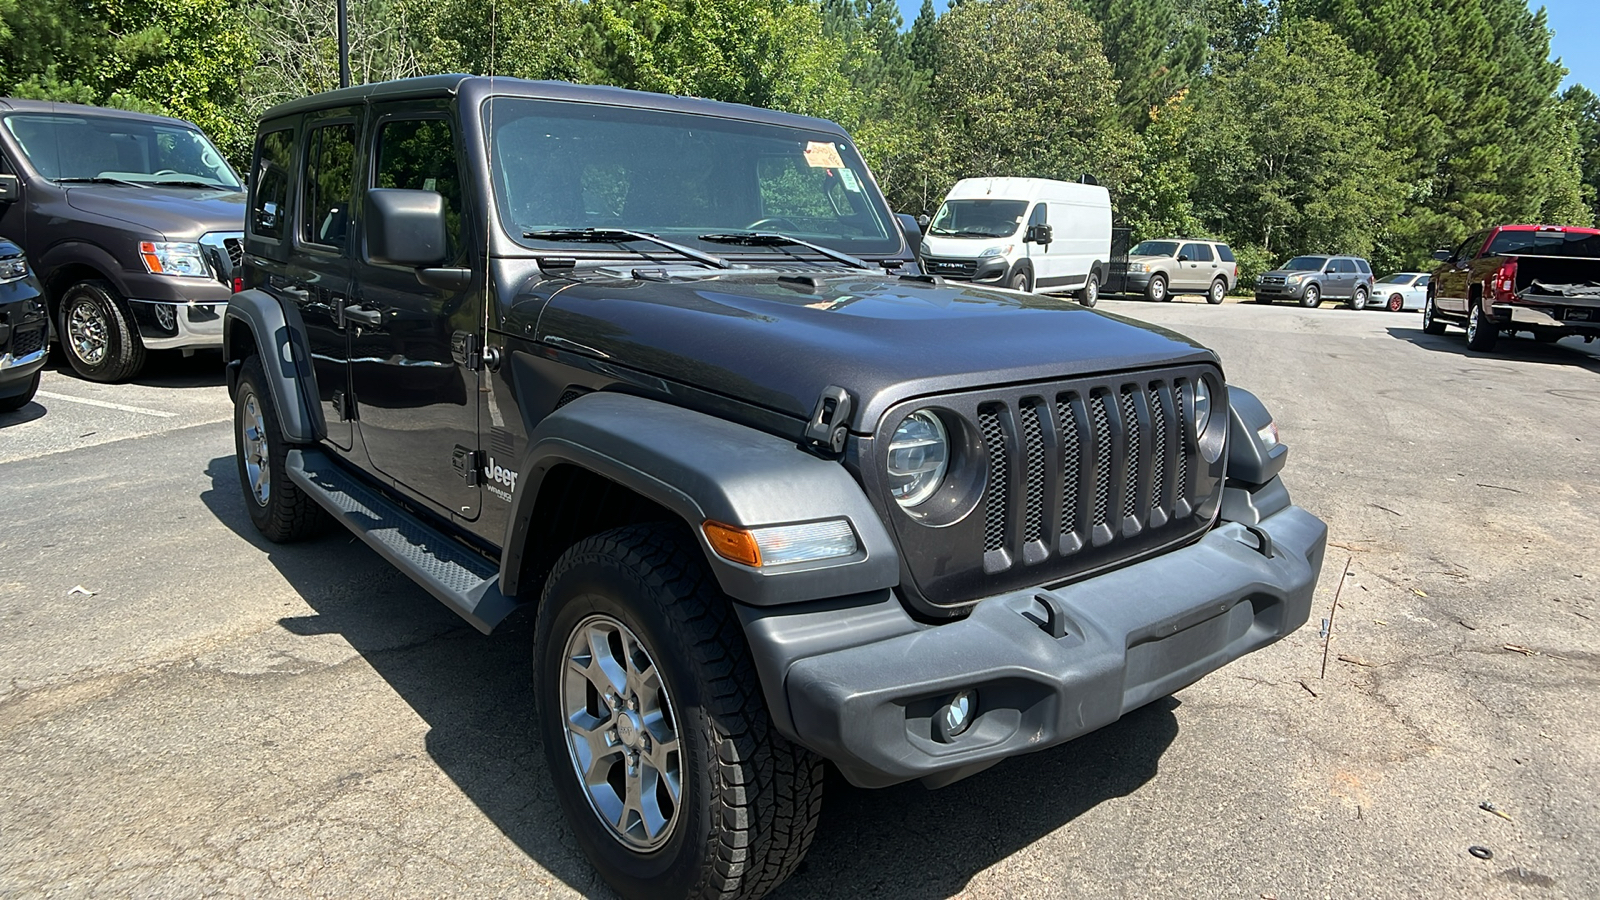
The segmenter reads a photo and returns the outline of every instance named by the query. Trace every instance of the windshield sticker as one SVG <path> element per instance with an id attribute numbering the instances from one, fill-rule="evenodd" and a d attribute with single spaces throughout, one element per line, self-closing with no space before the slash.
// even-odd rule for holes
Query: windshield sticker
<path id="1" fill-rule="evenodd" d="M 861 193 L 861 185 L 854 172 L 848 168 L 840 168 L 838 174 L 845 189 L 851 192 L 857 193 Z"/>
<path id="2" fill-rule="evenodd" d="M 807 145 L 804 154 L 808 167 L 819 168 L 844 169 L 844 164 L 836 146 L 831 142 L 809 141 Z"/>

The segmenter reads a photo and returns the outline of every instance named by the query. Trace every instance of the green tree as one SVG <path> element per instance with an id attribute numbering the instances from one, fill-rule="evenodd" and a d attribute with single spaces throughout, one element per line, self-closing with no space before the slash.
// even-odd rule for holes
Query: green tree
<path id="1" fill-rule="evenodd" d="M 1177 0 L 1083 0 L 1085 8 L 1100 25 L 1105 52 L 1118 83 L 1117 100 L 1124 122 L 1139 130 L 1152 121 L 1151 111 L 1189 85 L 1207 59 L 1207 33 L 1201 22 L 1187 20 L 1179 14 Z"/>
<path id="2" fill-rule="evenodd" d="M 1581 84 L 1573 84 L 1562 96 L 1563 102 L 1575 125 L 1577 142 L 1580 154 L 1579 165 L 1586 200 L 1596 221 L 1600 221 L 1600 98 Z"/>
<path id="3" fill-rule="evenodd" d="M 1252 245 L 1276 256 L 1312 251 L 1372 255 L 1401 207 L 1398 158 L 1380 140 L 1386 120 L 1376 98 L 1377 79 L 1370 64 L 1353 55 L 1348 45 L 1320 21 L 1301 21 L 1282 24 L 1263 38 L 1253 54 L 1199 84 L 1189 99 L 1194 105 L 1185 141 L 1195 176 L 1196 212 L 1202 224 L 1244 246 Z M 1391 263 L 1379 254 L 1379 265 Z"/>

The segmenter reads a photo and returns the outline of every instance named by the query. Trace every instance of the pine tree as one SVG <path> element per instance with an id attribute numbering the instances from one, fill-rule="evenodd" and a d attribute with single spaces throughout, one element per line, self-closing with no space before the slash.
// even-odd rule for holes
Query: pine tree
<path id="1" fill-rule="evenodd" d="M 1199 21 L 1190 21 L 1179 15 L 1177 0 L 1084 0 L 1087 11 L 1100 24 L 1105 54 L 1119 83 L 1117 101 L 1123 120 L 1136 129 L 1142 130 L 1150 123 L 1152 110 L 1181 91 L 1201 69 L 1206 57 L 1206 32 Z"/>

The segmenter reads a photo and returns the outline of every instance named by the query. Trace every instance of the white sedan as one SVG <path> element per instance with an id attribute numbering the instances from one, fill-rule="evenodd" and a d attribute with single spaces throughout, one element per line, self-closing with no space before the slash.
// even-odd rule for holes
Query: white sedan
<path id="1" fill-rule="evenodd" d="M 1403 310 L 1422 310 L 1425 304 L 1427 289 L 1431 277 L 1429 274 L 1412 272 L 1392 274 L 1376 282 L 1373 289 L 1370 307 L 1396 312 Z"/>

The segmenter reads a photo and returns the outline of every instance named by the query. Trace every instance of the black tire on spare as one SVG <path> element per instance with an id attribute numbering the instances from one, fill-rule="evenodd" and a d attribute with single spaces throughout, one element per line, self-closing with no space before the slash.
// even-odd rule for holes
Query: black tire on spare
<path id="1" fill-rule="evenodd" d="M 42 370 L 35 373 L 25 389 L 19 394 L 5 398 L 0 398 L 0 412 L 10 412 L 19 410 L 31 402 L 36 393 L 41 381 Z"/>
<path id="2" fill-rule="evenodd" d="M 823 782 L 822 758 L 782 737 L 773 727 L 741 627 L 692 540 L 676 522 L 622 527 L 583 539 L 560 556 L 546 583 L 537 617 L 534 663 L 538 725 L 557 798 L 581 848 L 607 883 L 626 899 L 699 900 L 763 897 L 794 872 L 810 846 L 820 813 Z M 595 795 L 626 781 L 652 746 L 632 719 L 622 728 L 627 709 L 641 710 L 651 703 L 601 700 L 591 684 L 563 682 L 564 671 L 589 671 L 568 662 L 569 647 L 594 647 L 593 642 L 575 643 L 580 632 L 604 622 L 618 642 L 637 641 L 627 659 L 644 658 L 668 700 L 654 721 L 671 723 L 670 736 L 655 741 L 674 740 L 680 793 L 665 816 L 659 798 L 653 804 L 660 823 L 653 846 L 639 847 L 641 831 L 630 836 L 601 817 Z M 580 755 L 596 760 L 592 735 L 603 730 L 608 754 L 621 752 L 619 763 L 603 763 L 605 778 L 579 778 Z M 620 747 L 632 739 L 643 751 Z M 619 819 L 630 821 L 625 805 Z"/>
<path id="3" fill-rule="evenodd" d="M 236 461 L 246 510 L 254 526 L 269 540 L 280 544 L 301 540 L 318 535 L 328 522 L 327 514 L 315 501 L 290 480 L 287 474 L 286 457 L 290 447 L 283 436 L 272 396 L 266 385 L 266 377 L 259 357 L 252 355 L 242 364 L 235 396 L 234 428 L 236 447 Z"/>
<path id="4" fill-rule="evenodd" d="M 58 306 L 57 336 L 71 366 L 85 379 L 105 383 L 123 381 L 136 375 L 145 365 L 146 351 L 113 285 L 103 280 L 86 280 L 73 285 L 64 292 Z"/>

